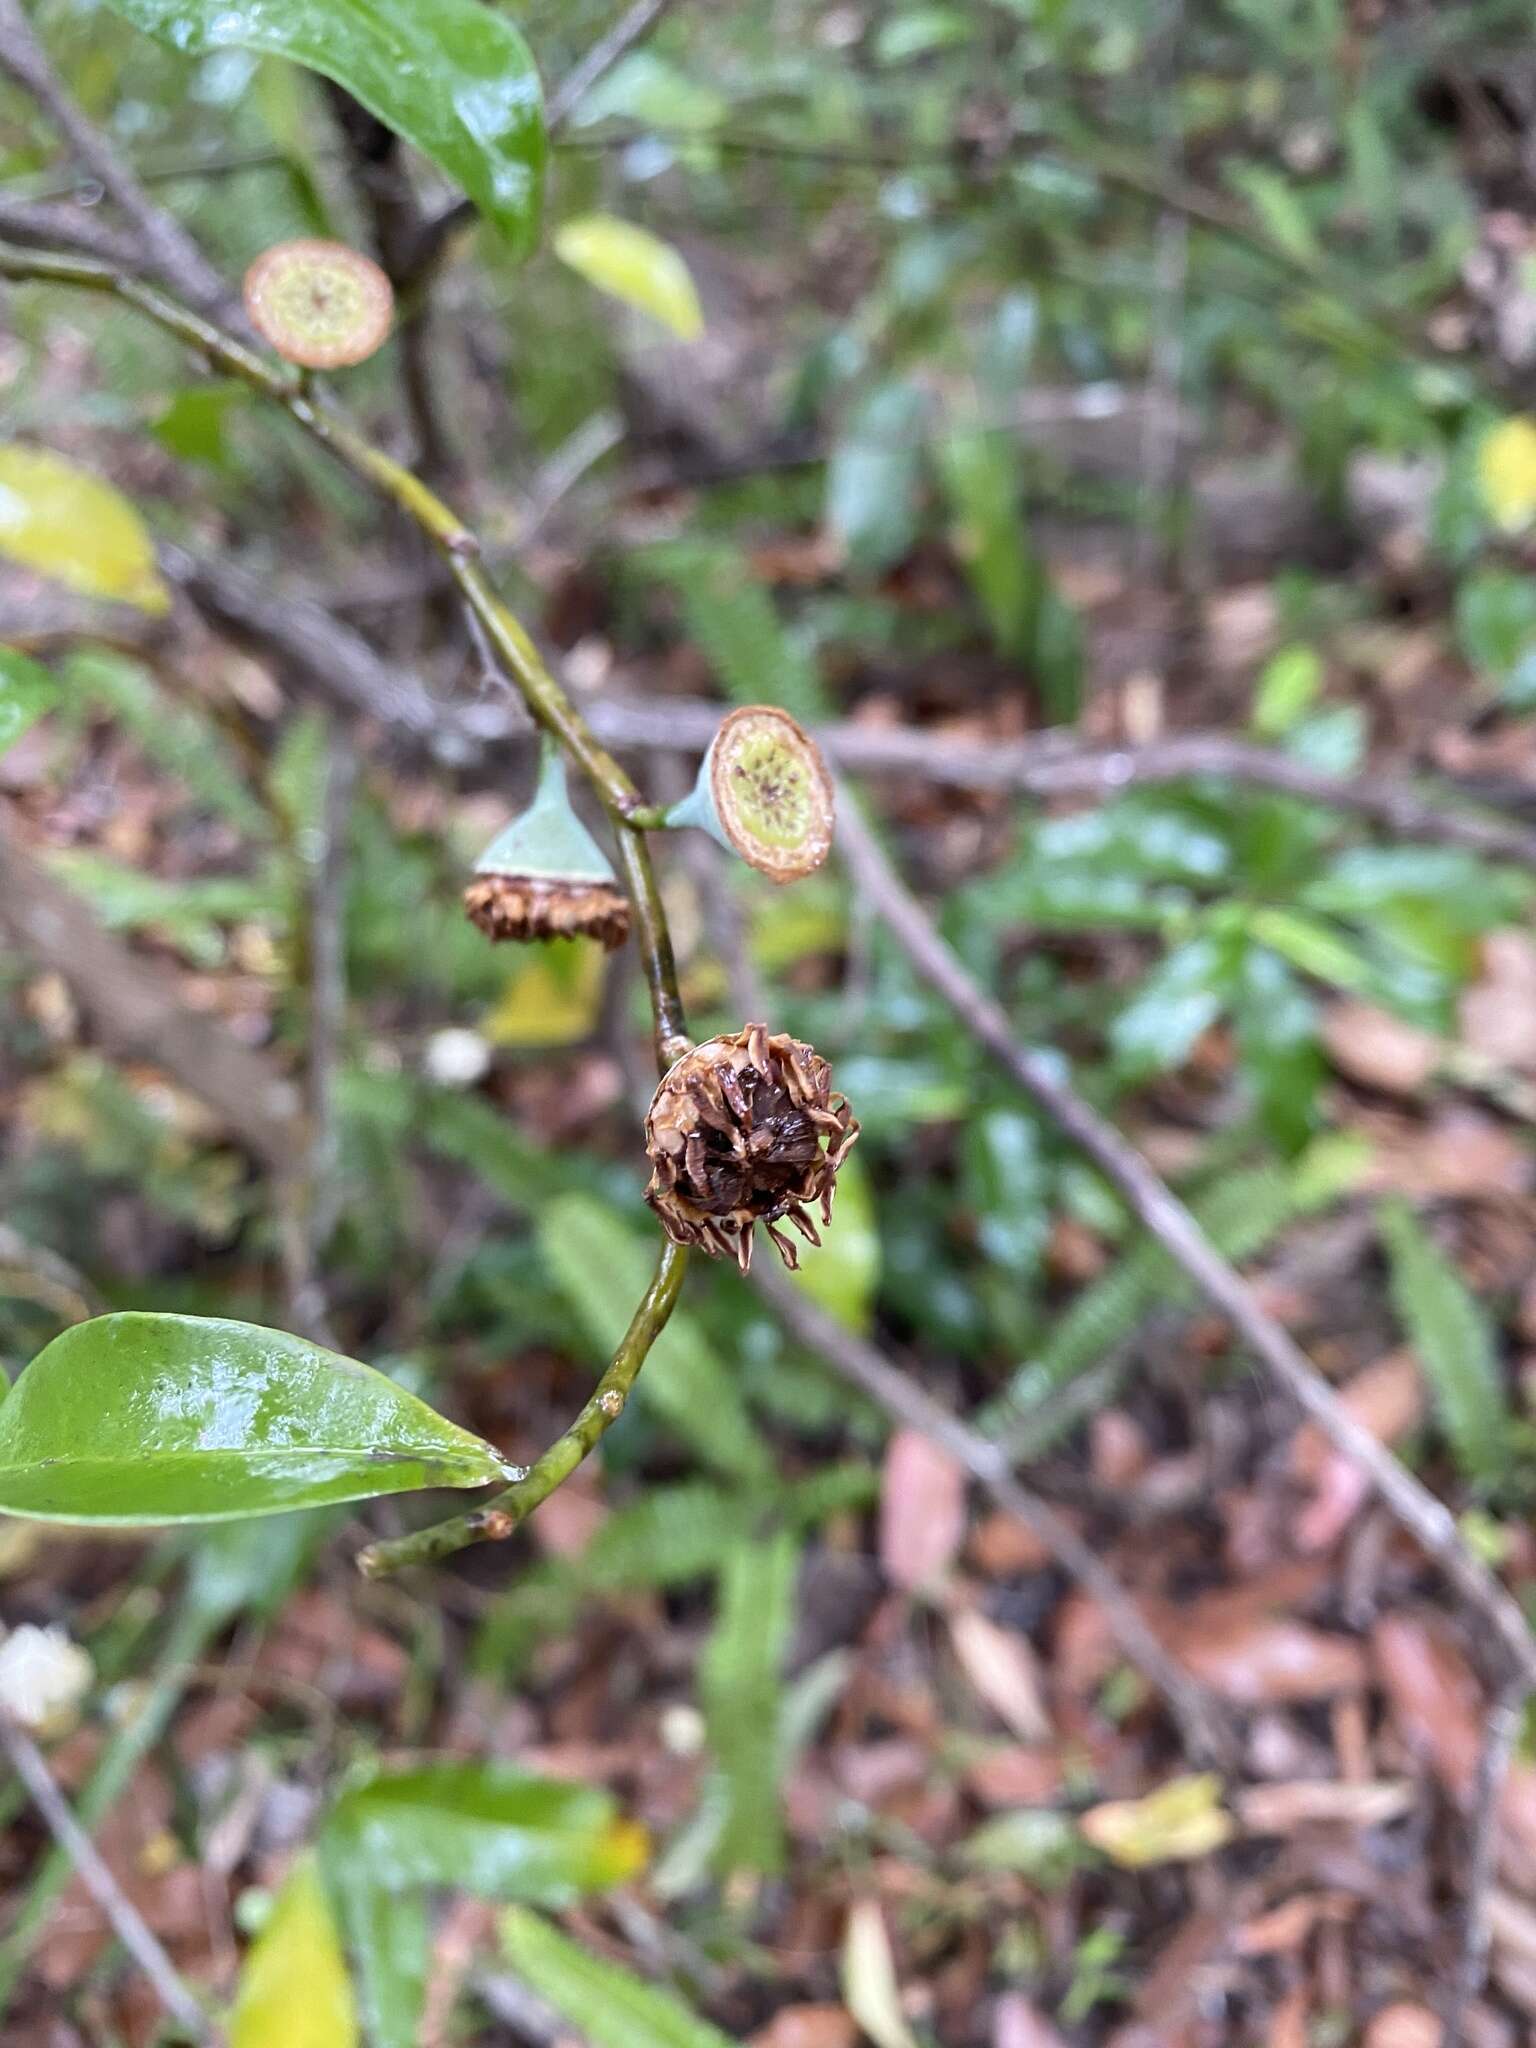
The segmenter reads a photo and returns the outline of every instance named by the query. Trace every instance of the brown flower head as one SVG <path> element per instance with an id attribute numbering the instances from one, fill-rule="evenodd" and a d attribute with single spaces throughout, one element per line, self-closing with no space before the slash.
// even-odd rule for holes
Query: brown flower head
<path id="1" fill-rule="evenodd" d="M 477 876 L 463 894 L 467 915 L 492 941 L 530 941 L 585 936 L 597 939 L 610 951 L 624 944 L 631 920 L 628 897 L 611 883 L 486 872 Z"/>
<path id="2" fill-rule="evenodd" d="M 858 1136 L 859 1127 L 842 1095 L 831 1091 L 829 1064 L 809 1046 L 755 1022 L 738 1033 L 707 1040 L 673 1064 L 656 1091 L 646 1119 L 647 1148 L 653 1171 L 645 1196 L 672 1241 L 735 1257 L 744 1272 L 751 1265 L 754 1225 L 761 1220 L 787 1266 L 798 1267 L 798 1248 L 776 1225 L 787 1219 L 813 1245 L 822 1241 L 807 1205 L 818 1204 L 823 1224 L 829 1222 L 837 1170 Z"/>

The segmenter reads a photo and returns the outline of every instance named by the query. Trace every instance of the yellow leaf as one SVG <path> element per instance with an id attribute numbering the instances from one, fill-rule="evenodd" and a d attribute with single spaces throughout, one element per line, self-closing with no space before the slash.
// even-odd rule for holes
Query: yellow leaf
<path id="1" fill-rule="evenodd" d="M 570 1045 L 589 1036 L 596 1023 L 601 997 L 603 952 L 585 939 L 559 939 L 525 947 L 504 992 L 482 1025 L 485 1037 L 498 1046 L 522 1049 Z"/>
<path id="2" fill-rule="evenodd" d="M 0 553 L 87 596 L 126 603 L 155 614 L 169 609 L 169 595 L 155 568 L 150 538 L 134 507 L 116 489 L 45 449 L 13 444 L 0 446 Z"/>
<path id="3" fill-rule="evenodd" d="M 1221 1805 L 1221 1780 L 1214 1772 L 1176 1778 L 1139 1800 L 1104 1802 L 1081 1815 L 1079 1826 L 1087 1840 L 1112 1860 L 1130 1869 L 1165 1861 L 1198 1859 L 1222 1847 L 1234 1835 L 1234 1821 Z"/>
<path id="4" fill-rule="evenodd" d="M 685 340 L 695 340 L 703 331 L 703 315 L 694 283 L 683 257 L 673 246 L 644 229 L 611 216 L 594 214 L 566 221 L 553 235 L 553 248 L 559 258 L 594 286 L 644 311 Z"/>
<path id="5" fill-rule="evenodd" d="M 1512 417 L 1490 431 L 1480 443 L 1477 458 L 1478 485 L 1485 508 L 1501 530 L 1512 533 L 1526 526 L 1536 514 L 1536 423 L 1527 417 Z"/>
<path id="6" fill-rule="evenodd" d="M 846 2008 L 865 2034 L 881 2048 L 917 2048 L 902 2008 L 894 1957 L 879 1902 L 868 1897 L 853 1904 L 846 1926 L 841 1963 L 841 1981 Z"/>
<path id="7" fill-rule="evenodd" d="M 297 1860 L 274 1904 L 270 1917 L 245 1958 L 229 2023 L 230 2048 L 357 2048 L 360 2039 L 353 1992 L 336 1925 L 312 1851 Z"/>

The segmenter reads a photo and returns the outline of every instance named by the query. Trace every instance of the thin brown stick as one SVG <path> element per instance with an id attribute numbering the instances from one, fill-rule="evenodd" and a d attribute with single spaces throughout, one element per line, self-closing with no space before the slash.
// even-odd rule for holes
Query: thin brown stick
<path id="1" fill-rule="evenodd" d="M 1190 1753 L 1230 1766 L 1233 1742 L 1220 1708 L 1163 1646 L 1135 1603 L 1101 1559 L 1055 1508 L 1024 1488 L 1011 1471 L 1006 1454 L 933 1398 L 913 1375 L 901 1371 L 872 1346 L 852 1333 L 762 1261 L 751 1272 L 750 1282 L 797 1339 L 816 1353 L 841 1377 L 870 1397 L 890 1418 L 923 1434 L 951 1455 L 1003 1509 L 1027 1527 L 1100 1608 L 1119 1649 L 1165 1699 Z"/>
<path id="2" fill-rule="evenodd" d="M 56 1843 L 69 1860 L 118 1939 L 154 1991 L 163 2009 L 197 2041 L 214 2048 L 221 2038 L 65 1800 L 34 1740 L 6 1716 L 0 1713 L 0 1745 Z"/>
<path id="3" fill-rule="evenodd" d="M 1061 1060 L 1018 1044 L 1002 1006 L 975 981 L 898 876 L 846 791 L 839 812 L 838 845 L 868 907 L 879 917 L 917 970 L 996 1061 L 1118 1189 L 1140 1221 L 1230 1322 L 1239 1337 L 1369 1482 L 1399 1523 L 1440 1567 L 1463 1600 L 1486 1622 L 1517 1673 L 1536 1684 L 1536 1645 L 1518 1603 L 1463 1541 L 1452 1514 L 1352 1415 L 1287 1332 L 1262 1308 L 1240 1274 L 1216 1251 L 1188 1210 L 1136 1148 L 1081 1097 L 1065 1077 Z"/>
<path id="4" fill-rule="evenodd" d="M 1509 1680 L 1498 1692 L 1487 1717 L 1468 1825 L 1469 1847 L 1460 1950 L 1445 2007 L 1444 2030 L 1440 2048 L 1461 2048 L 1466 2038 L 1466 2019 L 1470 2006 L 1481 1991 L 1486 1974 L 1491 1935 L 1489 1903 L 1496 1873 L 1500 1807 L 1530 1688 L 1525 1678 Z"/>

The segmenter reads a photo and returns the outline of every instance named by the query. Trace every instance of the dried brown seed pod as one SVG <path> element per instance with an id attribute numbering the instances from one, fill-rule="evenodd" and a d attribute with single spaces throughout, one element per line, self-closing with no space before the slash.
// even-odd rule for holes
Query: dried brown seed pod
<path id="1" fill-rule="evenodd" d="M 629 930 L 631 905 L 621 889 L 609 883 L 491 873 L 478 875 L 464 893 L 465 910 L 472 921 L 494 941 L 529 941 L 584 936 L 598 939 L 609 951 L 623 945 Z"/>
<path id="2" fill-rule="evenodd" d="M 385 272 L 365 254 L 332 240 L 302 239 L 275 245 L 256 258 L 245 274 L 243 289 L 244 306 L 254 328 L 285 360 L 312 369 L 335 369 L 359 363 L 375 353 L 389 335 L 393 316 L 393 291 Z"/>
<path id="3" fill-rule="evenodd" d="M 798 1248 L 777 1226 L 786 1219 L 813 1245 L 821 1241 L 808 1205 L 818 1205 L 823 1223 L 829 1222 L 837 1170 L 860 1132 L 845 1097 L 830 1090 L 831 1068 L 810 1046 L 755 1022 L 738 1033 L 708 1040 L 674 1063 L 655 1092 L 646 1120 L 647 1149 L 653 1170 L 645 1196 L 672 1241 L 735 1258 L 744 1272 L 751 1264 L 754 1225 L 761 1221 L 788 1268 L 798 1267 Z"/>

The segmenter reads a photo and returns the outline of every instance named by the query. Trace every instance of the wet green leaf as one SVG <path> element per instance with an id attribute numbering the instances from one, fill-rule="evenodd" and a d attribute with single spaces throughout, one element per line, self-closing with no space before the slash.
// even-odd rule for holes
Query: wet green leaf
<path id="1" fill-rule="evenodd" d="M 0 647 L 0 754 L 16 743 L 32 725 L 54 707 L 60 695 L 59 686 L 49 671 L 15 650 Z"/>
<path id="2" fill-rule="evenodd" d="M 26 1369 L 0 1407 L 0 1510 L 37 1519 L 130 1525 L 223 1520 L 431 1487 L 475 1487 L 504 1478 L 504 1466 L 490 1446 L 438 1415 L 383 1374 L 285 1333 L 239 1322 L 168 1314 L 122 1313 L 77 1324 L 60 1335 Z"/>
<path id="3" fill-rule="evenodd" d="M 45 449 L 13 444 L 0 446 L 0 553 L 88 597 L 124 603 L 154 614 L 168 610 L 170 597 L 156 570 L 151 540 L 136 510 L 122 494 L 93 475 Z"/>
<path id="4" fill-rule="evenodd" d="M 672 245 L 639 226 L 608 215 L 593 214 L 566 221 L 554 232 L 553 247 L 557 257 L 595 287 L 646 313 L 684 340 L 694 340 L 703 332 L 704 320 L 694 283 L 684 258 Z"/>
<path id="5" fill-rule="evenodd" d="M 472 0 L 282 0 L 108 0 L 117 14 L 188 56 L 234 47 L 289 59 L 339 83 L 379 119 L 436 162 L 522 252 L 536 236 L 546 147 L 539 77 L 526 42 L 503 13 Z"/>

